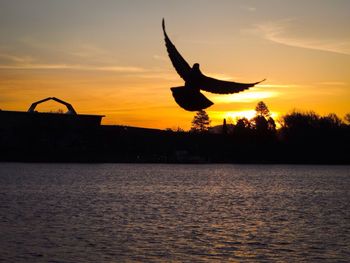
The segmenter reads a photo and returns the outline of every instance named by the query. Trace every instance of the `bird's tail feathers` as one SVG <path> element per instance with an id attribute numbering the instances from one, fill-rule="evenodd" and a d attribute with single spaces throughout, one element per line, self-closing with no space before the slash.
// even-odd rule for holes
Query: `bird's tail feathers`
<path id="1" fill-rule="evenodd" d="M 188 111 L 199 111 L 207 108 L 214 104 L 213 103 L 197 90 L 192 89 L 187 87 L 182 86 L 180 87 L 175 87 L 171 88 L 172 94 L 177 104 L 184 109 Z"/>

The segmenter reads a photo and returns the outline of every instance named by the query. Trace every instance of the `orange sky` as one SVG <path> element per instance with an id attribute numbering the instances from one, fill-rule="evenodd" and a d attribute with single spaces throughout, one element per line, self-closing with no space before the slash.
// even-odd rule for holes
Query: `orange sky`
<path id="1" fill-rule="evenodd" d="M 71 103 L 79 114 L 105 114 L 104 123 L 159 128 L 189 128 L 194 114 L 178 107 L 171 95 L 170 87 L 183 85 L 183 81 L 174 70 L 167 56 L 161 29 L 161 18 L 165 17 L 169 36 L 187 61 L 191 64 L 199 62 L 203 73 L 214 77 L 241 82 L 254 82 L 266 77 L 266 81 L 246 92 L 232 95 L 204 94 L 216 104 L 207 110 L 213 125 L 221 123 L 224 117 L 233 119 L 239 116 L 251 116 L 258 101 L 263 100 L 276 117 L 294 109 L 315 111 L 320 114 L 335 113 L 342 117 L 350 110 L 350 21 L 349 16 L 350 2 L 345 0 L 278 1 L 274 0 L 260 1 L 197 0 L 181 1 L 160 0 L 144 1 L 139 0 L 123 1 L 53 1 L 35 0 L 31 1 L 5 0 L 0 3 L 0 108 L 4 110 L 27 110 L 31 103 L 49 96 L 54 96 Z M 53 102 L 39 106 L 38 111 L 55 110 L 63 107 Z"/>

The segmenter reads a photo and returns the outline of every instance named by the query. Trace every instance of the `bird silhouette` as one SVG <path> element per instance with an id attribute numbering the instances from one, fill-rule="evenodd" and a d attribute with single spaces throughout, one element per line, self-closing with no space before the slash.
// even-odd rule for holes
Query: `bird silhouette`
<path id="1" fill-rule="evenodd" d="M 176 71 L 185 82 L 185 86 L 175 87 L 171 87 L 172 95 L 179 106 L 188 111 L 198 111 L 209 107 L 214 104 L 199 91 L 202 90 L 213 93 L 222 94 L 228 94 L 237 93 L 247 89 L 265 80 L 266 79 L 252 83 L 240 83 L 220 80 L 206 76 L 200 71 L 199 64 L 196 63 L 191 67 L 185 59 L 183 58 L 169 38 L 165 29 L 165 22 L 163 18 L 162 25 L 165 41 L 165 43 L 169 57 Z"/>

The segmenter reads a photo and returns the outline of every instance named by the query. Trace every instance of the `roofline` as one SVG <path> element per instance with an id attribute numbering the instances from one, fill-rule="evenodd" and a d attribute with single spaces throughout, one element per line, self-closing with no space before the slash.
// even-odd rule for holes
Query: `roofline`
<path id="1" fill-rule="evenodd" d="M 23 111 L 19 111 L 3 110 L 0 109 L 0 112 L 5 112 L 10 113 L 8 112 L 14 113 L 31 114 L 51 114 L 63 116 L 91 116 L 100 117 L 104 117 L 107 115 L 103 115 L 87 114 L 67 114 L 63 113 L 47 112 L 38 112 L 34 111 L 34 112 Z"/>

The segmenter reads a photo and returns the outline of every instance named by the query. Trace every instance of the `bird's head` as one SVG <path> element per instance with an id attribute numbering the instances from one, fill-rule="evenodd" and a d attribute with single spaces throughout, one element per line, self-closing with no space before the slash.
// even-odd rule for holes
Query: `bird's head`
<path id="1" fill-rule="evenodd" d="M 192 69 L 197 70 L 199 70 L 199 66 L 201 66 L 197 63 L 195 63 L 194 65 L 193 63 Z"/>

